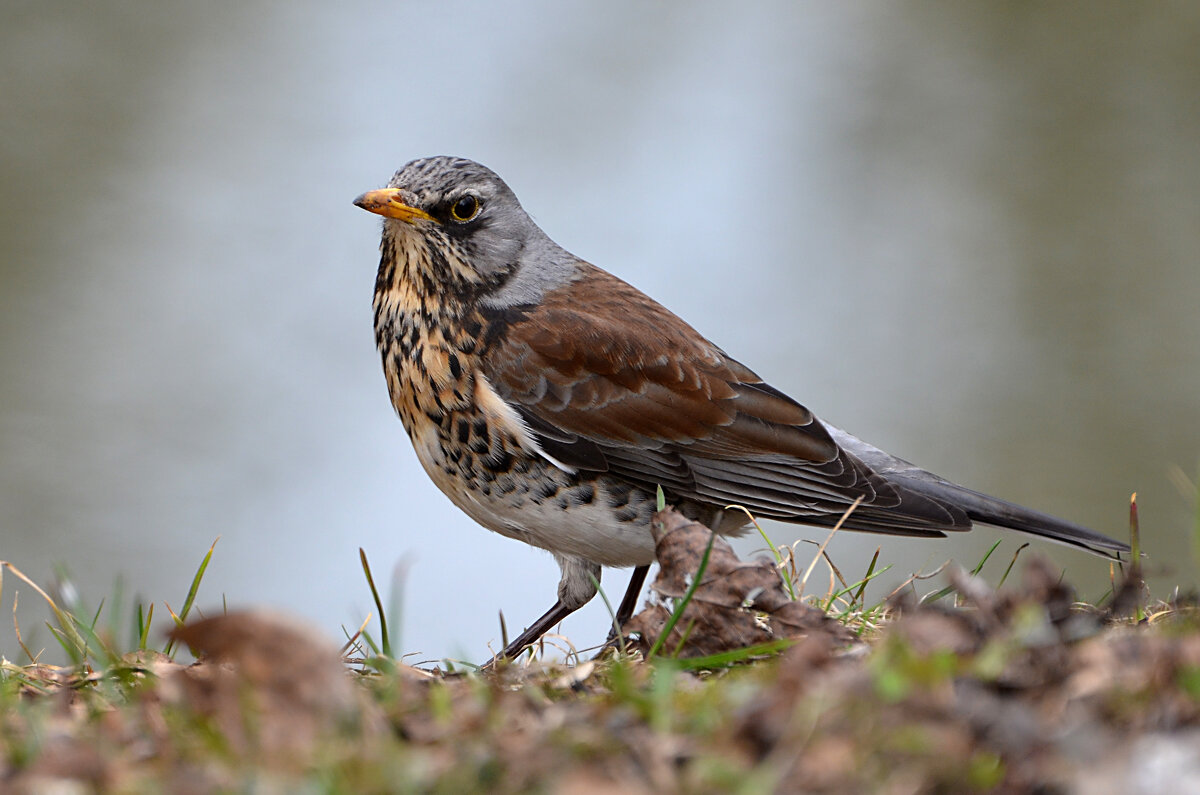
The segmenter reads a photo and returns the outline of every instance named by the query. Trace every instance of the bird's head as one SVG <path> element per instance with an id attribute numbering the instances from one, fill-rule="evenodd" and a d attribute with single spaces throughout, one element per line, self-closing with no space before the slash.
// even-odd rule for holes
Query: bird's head
<path id="1" fill-rule="evenodd" d="M 384 217 L 381 274 L 389 267 L 398 278 L 429 280 L 434 287 L 442 289 L 458 286 L 480 291 L 494 300 L 500 291 L 521 285 L 509 285 L 522 271 L 534 271 L 526 274 L 527 288 L 545 280 L 546 264 L 563 260 L 563 252 L 544 235 L 521 206 L 511 189 L 491 170 L 471 160 L 444 156 L 413 160 L 398 171 L 385 188 L 364 193 L 353 202 L 361 208 Z"/>

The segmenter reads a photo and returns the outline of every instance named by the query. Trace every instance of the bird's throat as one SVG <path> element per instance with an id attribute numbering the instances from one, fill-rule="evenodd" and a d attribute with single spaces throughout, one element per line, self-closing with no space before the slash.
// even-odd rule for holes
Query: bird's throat
<path id="1" fill-rule="evenodd" d="M 400 251 L 385 239 L 374 299 L 375 334 L 392 402 L 411 436 L 418 423 L 424 420 L 440 423 L 445 416 L 468 405 L 473 383 L 477 355 L 485 325 L 469 289 L 461 290 L 435 280 L 436 276 L 417 252 Z"/>

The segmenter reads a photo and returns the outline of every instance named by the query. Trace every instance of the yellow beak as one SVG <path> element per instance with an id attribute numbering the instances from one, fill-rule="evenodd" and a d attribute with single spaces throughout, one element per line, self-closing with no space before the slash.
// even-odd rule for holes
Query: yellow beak
<path id="1" fill-rule="evenodd" d="M 409 205 L 403 202 L 400 197 L 401 190 L 389 188 L 369 191 L 361 195 L 354 200 L 355 205 L 367 211 L 383 216 L 402 220 L 413 224 L 418 220 L 434 221 L 435 219 L 423 210 Z"/>

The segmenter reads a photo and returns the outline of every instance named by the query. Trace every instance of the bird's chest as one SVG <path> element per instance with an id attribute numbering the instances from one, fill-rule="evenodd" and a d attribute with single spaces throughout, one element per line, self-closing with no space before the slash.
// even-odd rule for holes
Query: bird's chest
<path id="1" fill-rule="evenodd" d="M 430 323 L 419 315 L 393 315 L 393 326 L 380 335 L 379 344 L 383 368 L 391 401 L 425 469 L 442 490 L 451 493 L 458 488 L 462 470 L 473 464 L 474 454 L 468 446 L 472 440 L 471 433 L 457 434 L 456 429 L 460 424 L 469 431 L 480 424 L 481 416 L 474 399 L 475 370 L 472 359 L 453 343 L 455 332 Z"/>
<path id="2" fill-rule="evenodd" d="M 447 344 L 444 332 L 434 329 L 411 338 L 412 344 L 395 344 L 382 351 L 383 367 L 392 402 L 410 436 L 426 423 L 442 426 L 451 414 L 470 410 L 474 370 L 459 351 Z"/>
<path id="3" fill-rule="evenodd" d="M 479 328 L 459 313 L 445 311 L 444 307 L 431 306 L 412 290 L 402 285 L 376 297 L 376 336 L 391 400 L 411 438 L 428 423 L 441 424 L 449 414 L 470 409 L 476 362 L 477 338 L 467 333 L 468 328 Z"/>
<path id="4" fill-rule="evenodd" d="M 484 374 L 480 353 L 488 332 L 480 317 L 468 315 L 450 320 L 400 288 L 376 295 L 376 335 L 391 399 L 414 446 L 418 459 L 433 482 L 461 509 L 486 528 L 537 546 L 609 565 L 644 564 L 653 558 L 653 542 L 647 530 L 654 495 L 640 494 L 636 489 L 595 477 L 583 478 L 548 461 L 515 408 L 506 403 Z"/>
<path id="5" fill-rule="evenodd" d="M 419 318 L 400 318 L 394 333 L 383 336 L 380 347 L 390 398 L 411 440 L 419 460 L 429 477 L 453 502 L 483 525 L 505 533 L 507 527 L 496 511 L 529 489 L 522 481 L 532 465 L 523 428 L 504 413 L 504 409 L 477 368 L 477 360 L 453 331 L 424 325 Z"/>
<path id="6" fill-rule="evenodd" d="M 516 416 L 495 393 L 480 372 L 476 336 L 469 332 L 481 326 L 470 318 L 452 318 L 450 322 L 440 322 L 435 311 L 402 312 L 392 307 L 385 322 L 376 326 L 384 373 L 392 402 L 414 446 L 422 465 L 443 491 L 450 493 L 462 487 L 474 487 L 479 479 L 509 474 L 515 458 L 523 458 L 530 450 L 526 431 Z"/>

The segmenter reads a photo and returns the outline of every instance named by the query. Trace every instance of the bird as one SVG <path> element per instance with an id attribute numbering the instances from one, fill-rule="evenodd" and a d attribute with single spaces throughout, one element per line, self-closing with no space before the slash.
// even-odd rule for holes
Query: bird
<path id="1" fill-rule="evenodd" d="M 634 569 L 615 619 L 618 628 L 632 615 L 655 550 L 650 527 L 660 489 L 668 504 L 723 536 L 740 535 L 752 516 L 828 528 L 841 520 L 845 530 L 928 538 L 969 530 L 976 523 L 1014 530 L 1114 558 L 1130 547 L 1082 526 L 963 487 L 875 447 L 828 423 L 759 376 L 656 301 L 616 276 L 564 250 L 539 227 L 497 173 L 467 158 L 440 156 L 411 160 L 384 187 L 361 194 L 353 204 L 384 218 L 373 304 L 375 335 L 390 398 L 425 472 L 456 506 L 485 528 L 551 552 L 560 569 L 556 603 L 493 659 L 513 658 L 595 595 L 603 567 Z"/>

